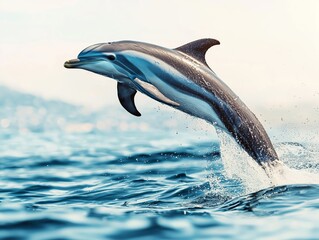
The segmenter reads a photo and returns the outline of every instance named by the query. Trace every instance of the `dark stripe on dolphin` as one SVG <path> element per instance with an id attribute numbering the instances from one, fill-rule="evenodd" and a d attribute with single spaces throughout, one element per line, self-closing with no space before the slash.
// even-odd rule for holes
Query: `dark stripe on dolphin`
<path id="1" fill-rule="evenodd" d="M 170 76 L 162 76 L 163 71 L 155 72 L 159 78 L 163 79 L 177 90 L 185 94 L 190 94 L 208 103 L 216 113 L 223 123 L 229 132 L 248 154 L 260 164 L 269 161 L 277 160 L 278 157 L 268 136 L 262 125 L 256 117 L 240 99 L 234 94 L 230 88 L 226 85 L 209 69 L 205 66 L 200 66 L 195 70 L 200 71 L 200 74 L 195 74 L 192 68 L 193 66 L 188 65 L 181 61 L 181 58 L 185 58 L 185 55 L 173 50 L 145 43 L 136 44 L 129 41 L 118 42 L 123 44 L 123 50 L 131 50 L 143 53 L 157 58 L 171 66 L 188 79 L 192 80 L 196 84 L 204 88 L 207 92 L 198 93 L 186 85 L 179 85 L 176 81 L 170 80 Z M 217 101 L 220 100 L 219 102 L 214 101 L 214 97 Z M 210 96 L 206 93 L 212 94 Z"/>
<path id="2" fill-rule="evenodd" d="M 191 95 L 208 103 L 216 113 L 223 123 L 229 132 L 234 138 L 244 149 L 248 154 L 260 164 L 261 163 L 278 159 L 277 155 L 273 148 L 272 144 L 266 132 L 253 113 L 237 98 L 242 105 L 241 107 L 245 108 L 245 111 L 234 111 L 232 107 L 222 101 L 218 101 L 219 97 L 214 95 L 213 92 L 207 92 L 207 93 L 194 91 L 192 88 L 188 88 L 187 85 L 180 85 L 175 82 L 177 81 L 170 81 L 169 76 L 164 76 L 157 73 L 159 72 L 155 72 L 159 78 L 166 79 L 166 83 L 167 82 L 177 90 L 185 94 Z M 253 119 L 255 123 L 250 123 L 244 120 L 247 119 Z M 245 133 L 245 135 L 239 134 L 243 132 Z M 258 123 L 256 126 L 256 121 Z"/>

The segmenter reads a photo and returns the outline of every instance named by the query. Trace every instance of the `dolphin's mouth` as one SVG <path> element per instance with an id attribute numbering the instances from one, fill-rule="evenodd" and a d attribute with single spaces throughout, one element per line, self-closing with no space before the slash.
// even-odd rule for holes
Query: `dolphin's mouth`
<path id="1" fill-rule="evenodd" d="M 98 58 L 78 58 L 76 59 L 72 59 L 65 62 L 64 65 L 65 68 L 77 68 L 85 64 L 92 62 L 100 61 L 104 59 Z"/>
<path id="2" fill-rule="evenodd" d="M 67 68 L 76 68 L 76 67 L 81 65 L 84 63 L 79 59 L 73 59 L 69 60 L 64 63 L 64 67 Z"/>

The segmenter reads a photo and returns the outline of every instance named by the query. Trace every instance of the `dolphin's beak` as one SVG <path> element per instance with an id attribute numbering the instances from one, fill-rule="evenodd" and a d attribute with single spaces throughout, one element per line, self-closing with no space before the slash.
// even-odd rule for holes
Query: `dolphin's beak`
<path id="1" fill-rule="evenodd" d="M 80 59 L 72 59 L 70 60 L 69 60 L 64 63 L 64 67 L 67 68 L 77 68 L 80 64 L 81 66 L 82 61 L 81 63 Z"/>

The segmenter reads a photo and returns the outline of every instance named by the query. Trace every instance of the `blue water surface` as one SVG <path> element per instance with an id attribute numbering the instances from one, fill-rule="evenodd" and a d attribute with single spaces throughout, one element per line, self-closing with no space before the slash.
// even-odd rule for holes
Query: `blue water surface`
<path id="1" fill-rule="evenodd" d="M 319 185 L 315 178 L 318 174 L 319 164 L 319 148 L 316 142 L 277 142 L 276 147 L 285 164 L 298 172 L 298 177 L 303 176 L 302 171 L 313 174 L 307 180 L 286 185 L 274 184 L 252 188 L 249 183 L 227 175 L 221 158 L 220 145 L 213 130 L 198 126 L 194 127 L 195 121 L 182 115 L 176 118 L 177 113 L 154 109 L 145 109 L 141 118 L 132 117 L 118 106 L 107 107 L 99 111 L 90 111 L 84 108 L 57 101 L 49 101 L 30 95 L 16 92 L 0 86 L 0 165 L 0 239 L 179 239 L 319 239 Z M 252 175 L 258 182 L 258 176 L 248 171 L 237 174 Z"/>

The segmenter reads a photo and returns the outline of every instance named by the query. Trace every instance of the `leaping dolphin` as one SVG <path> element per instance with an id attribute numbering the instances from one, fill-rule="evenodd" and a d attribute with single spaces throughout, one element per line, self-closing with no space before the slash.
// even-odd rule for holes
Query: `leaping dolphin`
<path id="1" fill-rule="evenodd" d="M 79 54 L 77 59 L 69 60 L 63 65 L 67 68 L 81 68 L 114 79 L 118 81 L 117 90 L 120 103 L 128 112 L 136 116 L 141 116 L 134 103 L 134 95 L 139 91 L 156 100 L 193 116 L 206 120 L 217 128 L 231 135 L 246 152 L 262 166 L 279 160 L 277 154 L 264 128 L 257 118 L 229 87 L 210 69 L 205 60 L 205 54 L 210 47 L 220 44 L 218 40 L 208 38 L 194 41 L 174 49 L 169 49 L 151 44 L 133 41 L 124 41 L 95 44 L 86 48 Z"/>

